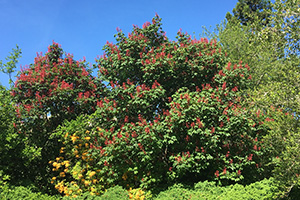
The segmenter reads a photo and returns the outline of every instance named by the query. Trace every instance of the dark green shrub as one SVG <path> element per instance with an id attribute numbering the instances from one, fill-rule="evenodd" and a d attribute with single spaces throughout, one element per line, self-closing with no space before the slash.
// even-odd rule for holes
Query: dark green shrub
<path id="1" fill-rule="evenodd" d="M 129 198 L 128 191 L 127 191 L 120 186 L 116 186 L 111 188 L 110 188 L 105 191 L 105 192 L 101 197 L 101 199 L 106 200 L 116 200 L 114 199 L 123 200 L 128 200 Z"/>
<path id="2" fill-rule="evenodd" d="M 264 179 L 264 180 L 245 186 L 238 184 L 233 185 L 224 187 L 218 186 L 213 182 L 200 182 L 196 184 L 193 189 L 186 188 L 182 185 L 175 185 L 171 187 L 167 190 L 160 193 L 155 199 L 156 200 L 186 199 L 193 200 L 213 199 L 228 200 L 241 200 L 239 199 L 248 200 L 252 200 L 273 199 L 274 195 L 277 188 L 274 185 L 273 179 Z"/>
<path id="3" fill-rule="evenodd" d="M 43 194 L 39 192 L 34 192 L 27 187 L 21 186 L 17 186 L 19 187 L 9 187 L 4 190 L 0 190 L 0 199 L 5 200 L 58 200 L 62 198 L 59 196 L 50 196 L 46 194 Z"/>

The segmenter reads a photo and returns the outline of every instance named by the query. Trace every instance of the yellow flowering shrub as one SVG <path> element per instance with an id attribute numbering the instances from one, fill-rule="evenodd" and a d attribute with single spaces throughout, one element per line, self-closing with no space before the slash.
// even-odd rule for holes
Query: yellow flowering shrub
<path id="1" fill-rule="evenodd" d="M 140 188 L 134 189 L 130 188 L 128 191 L 129 197 L 129 199 L 138 200 L 144 200 L 148 199 L 152 197 L 152 195 L 149 191 L 147 192 L 146 192 Z"/>
<path id="2" fill-rule="evenodd" d="M 51 182 L 60 193 L 66 196 L 70 196 L 75 197 L 89 191 L 93 195 L 99 195 L 104 192 L 104 188 L 102 183 L 103 179 L 99 174 L 101 171 L 101 169 L 94 169 L 95 165 L 91 156 L 88 152 L 92 144 L 91 141 L 92 137 L 95 132 L 90 131 L 85 131 L 77 132 L 72 134 L 64 133 L 63 142 L 64 146 L 60 150 L 60 156 L 55 159 L 49 162 L 52 166 L 53 171 L 57 172 L 57 176 L 52 177 Z M 97 128 L 97 132 L 101 128 Z"/>

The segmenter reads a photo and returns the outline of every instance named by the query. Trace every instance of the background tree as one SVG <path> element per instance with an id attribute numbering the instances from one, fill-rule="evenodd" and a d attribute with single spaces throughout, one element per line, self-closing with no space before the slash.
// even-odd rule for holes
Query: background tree
<path id="1" fill-rule="evenodd" d="M 18 45 L 16 45 L 16 49 L 12 49 L 12 53 L 11 51 L 10 56 L 6 57 L 7 62 L 4 65 L 0 59 L 0 71 L 8 75 L 9 77 L 9 83 L 12 87 L 13 84 L 12 75 L 13 72 L 15 72 L 16 64 L 18 63 L 18 59 L 20 58 L 22 53 L 21 50 Z"/>
<path id="2" fill-rule="evenodd" d="M 232 14 L 228 12 L 226 15 L 226 19 L 230 22 L 231 21 L 237 20 L 242 24 L 240 25 L 246 26 L 258 21 L 260 25 L 266 26 L 269 22 L 270 12 L 272 8 L 270 0 L 239 0 L 235 7 L 232 11 L 233 15 Z"/>
<path id="3" fill-rule="evenodd" d="M 280 158 L 280 162 L 276 162 L 277 166 L 274 175 L 277 179 L 283 193 L 291 191 L 292 186 L 297 186 L 298 162 L 298 158 L 294 156 L 291 149 L 296 150 L 298 146 L 299 131 L 298 130 L 299 100 L 299 45 L 299 18 L 300 14 L 299 1 L 291 0 L 283 1 L 277 0 L 270 4 L 271 9 L 264 10 L 268 17 L 268 23 L 261 23 L 262 19 L 259 16 L 252 18 L 251 23 L 244 23 L 243 16 L 249 16 L 247 9 L 243 10 L 239 1 L 231 19 L 227 14 L 228 22 L 219 26 L 218 32 L 213 36 L 218 38 L 228 53 L 230 60 L 236 62 L 240 59 L 249 64 L 253 76 L 253 80 L 251 89 L 245 92 L 251 95 L 244 104 L 255 109 L 260 108 L 267 112 L 273 112 L 270 106 L 278 107 L 284 111 L 292 113 L 295 117 L 293 118 L 283 118 L 278 112 L 277 122 L 272 124 L 272 131 L 268 141 L 274 148 L 274 152 Z M 285 166 L 294 166 L 289 168 Z M 245 12 L 241 16 L 241 12 Z M 281 143 L 276 141 L 284 141 Z M 286 168 L 289 172 L 285 171 Z"/>

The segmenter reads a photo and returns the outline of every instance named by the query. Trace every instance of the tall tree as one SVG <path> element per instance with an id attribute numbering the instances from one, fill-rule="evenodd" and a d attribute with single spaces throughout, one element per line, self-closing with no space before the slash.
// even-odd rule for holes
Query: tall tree
<path id="1" fill-rule="evenodd" d="M 300 137 L 299 128 L 300 98 L 299 80 L 300 72 L 299 64 L 300 60 L 299 43 L 300 45 L 300 2 L 297 0 L 277 0 L 270 4 L 271 8 L 263 11 L 266 14 L 250 17 L 260 13 L 258 9 L 254 14 L 244 0 L 239 2 L 233 11 L 233 15 L 229 14 L 227 16 L 228 22 L 219 28 L 219 32 L 217 36 L 224 47 L 226 49 L 231 60 L 236 62 L 241 59 L 250 65 L 253 76 L 252 88 L 246 92 L 252 96 L 244 104 L 262 109 L 266 112 L 275 113 L 269 106 L 279 107 L 282 111 L 291 113 L 297 117 L 291 118 L 282 116 L 281 114 L 276 114 L 277 122 L 272 124 L 272 130 L 268 139 L 268 144 L 274 146 L 274 156 L 277 156 L 279 160 L 275 165 L 274 175 L 284 193 L 288 194 L 295 186 L 299 185 L 299 181 L 298 174 L 300 174 L 299 165 L 300 158 L 296 156 L 295 152 L 299 151 L 299 142 Z M 268 23 L 264 23 L 266 18 Z M 244 2 L 243 7 L 241 2 Z"/>
<path id="2" fill-rule="evenodd" d="M 239 0 L 232 12 L 234 14 L 228 13 L 226 15 L 226 19 L 229 21 L 235 20 L 239 20 L 240 23 L 245 26 L 249 24 L 251 24 L 258 20 L 260 24 L 266 26 L 269 22 L 270 12 L 267 12 L 272 9 L 270 0 Z"/>

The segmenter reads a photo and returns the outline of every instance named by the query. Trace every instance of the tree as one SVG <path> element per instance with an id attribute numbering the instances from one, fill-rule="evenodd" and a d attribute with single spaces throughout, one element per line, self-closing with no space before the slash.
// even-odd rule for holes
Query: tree
<path id="1" fill-rule="evenodd" d="M 16 125 L 16 131 L 20 134 L 25 135 L 28 140 L 26 144 L 32 152 L 27 159 L 26 166 L 27 173 L 32 180 L 44 186 L 43 180 L 52 175 L 47 167 L 49 159 L 55 157 L 59 151 L 60 145 L 55 138 L 50 138 L 51 133 L 65 120 L 75 119 L 78 115 L 85 114 L 90 114 L 94 112 L 97 101 L 103 94 L 104 90 L 104 85 L 91 75 L 91 71 L 87 67 L 85 61 L 75 61 L 69 53 L 63 58 L 63 51 L 59 44 L 53 42 L 53 44 L 49 46 L 48 51 L 45 56 L 39 55 L 36 57 L 34 63 L 20 72 L 12 92 L 14 99 L 16 115 L 18 119 Z"/>
<path id="2" fill-rule="evenodd" d="M 299 104 L 299 85 L 298 81 L 299 75 L 299 15 L 299 1 L 289 0 L 285 1 L 277 0 L 270 4 L 272 9 L 267 11 L 269 15 L 268 20 L 268 24 L 262 24 L 260 19 L 256 18 L 250 23 L 240 25 L 240 21 L 228 19 L 227 23 L 219 29 L 219 34 L 215 35 L 227 51 L 231 61 L 236 62 L 240 59 L 249 64 L 253 77 L 251 89 L 246 91 L 250 96 L 245 104 L 252 108 L 259 108 L 263 110 L 267 113 L 273 113 L 274 118 L 278 118 L 270 126 L 272 130 L 266 139 L 266 143 L 273 146 L 273 156 L 278 157 L 280 161 L 272 163 L 276 166 L 273 174 L 282 190 L 282 193 L 288 195 L 292 188 L 298 186 L 299 162 L 297 156 L 294 155 L 298 148 L 299 134 L 299 120 L 298 118 L 300 105 Z M 283 109 L 284 113 L 288 112 L 293 116 L 283 117 L 282 112 L 274 112 L 272 107 Z M 243 15 L 247 15 L 247 10 Z M 237 4 L 237 7 L 241 5 Z"/>
<path id="3" fill-rule="evenodd" d="M 269 22 L 270 12 L 267 12 L 272 10 L 272 8 L 270 0 L 239 0 L 232 12 L 233 12 L 233 16 L 229 11 L 226 15 L 226 18 L 229 22 L 234 20 L 238 20 L 243 26 L 246 26 L 255 22 L 255 21 L 259 21 L 260 25 L 266 26 Z"/>
<path id="4" fill-rule="evenodd" d="M 11 78 L 13 72 L 15 72 L 16 65 L 18 62 L 18 60 L 21 56 L 21 50 L 18 45 L 16 45 L 16 49 L 12 49 L 14 50 L 10 53 L 10 56 L 6 57 L 7 63 L 3 64 L 1 60 L 0 63 L 0 71 L 4 73 L 9 75 L 9 83 L 12 87 L 13 82 L 12 77 Z"/>
<path id="5" fill-rule="evenodd" d="M 24 146 L 24 142 L 26 142 L 25 138 L 15 132 L 14 125 L 16 121 L 16 117 L 14 109 L 12 102 L 12 98 L 9 91 L 7 89 L 0 85 L 0 149 L 1 153 L 0 157 L 1 161 L 0 166 L 0 171 L 3 176 L 9 176 L 10 183 L 17 184 L 25 180 L 26 175 L 22 174 L 24 166 L 25 161 L 24 160 L 26 153 Z"/>
<path id="6" fill-rule="evenodd" d="M 116 36 L 117 44 L 107 43 L 104 48 L 106 53 L 96 62 L 100 72 L 99 76 L 110 84 L 110 94 L 100 101 L 96 112 L 90 116 L 82 116 L 73 121 L 67 122 L 56 130 L 54 135 L 59 136 L 64 143 L 61 154 L 56 160 L 51 161 L 54 170 L 58 174 L 52 180 L 59 192 L 69 195 L 87 191 L 97 194 L 115 184 L 119 184 L 126 188 L 133 187 L 141 187 L 150 189 L 160 184 L 179 182 L 195 183 L 201 180 L 215 180 L 226 184 L 239 181 L 247 183 L 264 177 L 263 170 L 264 163 L 262 158 L 266 155 L 268 147 L 263 144 L 262 138 L 268 131 L 268 127 L 264 125 L 265 120 L 270 120 L 261 112 L 252 113 L 240 105 L 243 97 L 242 90 L 246 89 L 251 78 L 248 66 L 241 63 L 231 64 L 228 60 L 223 50 L 215 40 L 209 41 L 203 38 L 198 40 L 180 32 L 177 33 L 177 41 L 170 41 L 164 34 L 161 27 L 161 19 L 157 16 L 150 22 L 145 23 L 142 28 L 134 27 L 132 32 L 127 36 L 120 30 Z"/>

